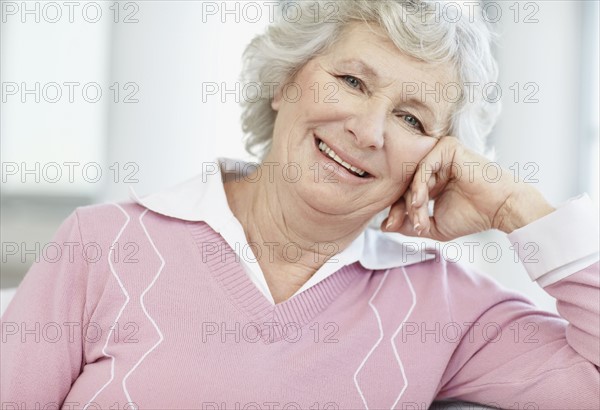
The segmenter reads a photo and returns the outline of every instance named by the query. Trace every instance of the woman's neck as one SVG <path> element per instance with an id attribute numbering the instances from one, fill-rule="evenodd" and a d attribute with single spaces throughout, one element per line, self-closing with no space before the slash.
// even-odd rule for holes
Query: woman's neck
<path id="1" fill-rule="evenodd" d="M 344 249 L 363 231 L 368 222 L 356 223 L 352 226 L 344 217 L 327 215 L 312 208 L 298 198 L 294 198 L 287 182 L 276 179 L 270 182 L 268 178 L 259 178 L 256 182 L 252 177 L 234 179 L 223 184 L 230 208 L 243 227 L 247 240 L 253 250 L 277 304 L 290 297 L 330 258 Z"/>

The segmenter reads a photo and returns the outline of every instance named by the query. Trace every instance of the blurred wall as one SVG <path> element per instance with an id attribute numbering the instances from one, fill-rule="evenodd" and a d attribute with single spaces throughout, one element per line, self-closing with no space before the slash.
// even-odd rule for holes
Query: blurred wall
<path id="1" fill-rule="evenodd" d="M 51 238 L 60 223 L 77 206 L 91 203 L 102 194 L 104 183 L 107 179 L 106 156 L 109 105 L 112 101 L 109 66 L 110 60 L 110 38 L 113 22 L 107 7 L 84 3 L 70 10 L 52 2 L 21 2 L 1 1 L 0 6 L 0 77 L 2 96 L 0 108 L 0 150 L 2 181 L 0 188 L 1 212 L 0 234 L 2 239 L 0 285 L 4 288 L 17 285 L 31 264 Z"/>
<path id="2" fill-rule="evenodd" d="M 146 2 L 140 9 L 139 24 L 114 25 L 111 46 L 111 77 L 139 84 L 139 103 L 111 105 L 107 143 L 109 162 L 134 163 L 139 166 L 138 180 L 134 187 L 140 193 L 147 193 L 183 180 L 202 171 L 202 161 L 211 161 L 219 151 L 239 156 L 243 151 L 240 146 L 241 134 L 239 123 L 240 114 L 235 93 L 226 94 L 228 89 L 234 90 L 241 66 L 241 54 L 245 45 L 257 31 L 264 28 L 265 22 L 247 23 L 241 17 L 240 1 L 226 7 L 233 12 L 224 19 L 218 14 L 212 15 L 214 2 L 157 2 Z M 127 186 L 123 184 L 109 184 L 101 198 L 105 200 L 117 200 L 127 197 Z"/>

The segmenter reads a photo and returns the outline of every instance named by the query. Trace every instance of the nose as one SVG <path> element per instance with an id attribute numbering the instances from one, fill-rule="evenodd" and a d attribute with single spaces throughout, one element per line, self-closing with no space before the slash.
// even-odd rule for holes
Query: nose
<path id="1" fill-rule="evenodd" d="M 354 135 L 357 146 L 364 148 L 381 149 L 384 143 L 385 128 L 387 116 L 387 110 L 383 103 L 370 102 L 361 105 L 356 108 L 353 114 L 349 116 L 345 123 L 345 130 Z"/>

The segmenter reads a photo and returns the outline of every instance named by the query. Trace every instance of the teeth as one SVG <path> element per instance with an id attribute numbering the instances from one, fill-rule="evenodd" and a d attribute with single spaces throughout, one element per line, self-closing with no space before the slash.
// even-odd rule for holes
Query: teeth
<path id="1" fill-rule="evenodd" d="M 344 161 L 329 147 L 322 141 L 321 141 L 318 146 L 320 150 L 330 157 L 343 166 L 347 169 L 361 176 L 363 176 L 366 172 Z"/>

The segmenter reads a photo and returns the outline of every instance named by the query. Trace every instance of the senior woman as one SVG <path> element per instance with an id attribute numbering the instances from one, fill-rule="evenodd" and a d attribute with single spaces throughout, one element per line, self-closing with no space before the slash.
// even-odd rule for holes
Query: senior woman
<path id="1" fill-rule="evenodd" d="M 322 12 L 315 14 L 315 2 L 298 3 L 304 16 L 298 21 L 279 20 L 247 48 L 245 73 L 250 81 L 277 84 L 272 94 L 245 104 L 244 123 L 249 148 L 258 151 L 262 161 L 253 167 L 225 157 L 203 167 L 203 174 L 171 189 L 132 202 L 79 208 L 63 223 L 54 240 L 75 250 L 56 261 L 38 262 L 27 275 L 3 318 L 2 408 L 62 406 L 66 408 L 339 409 L 426 408 L 435 400 L 455 398 L 505 408 L 568 409 L 599 408 L 599 360 L 597 229 L 589 199 L 582 195 L 555 209 L 530 185 L 515 183 L 506 171 L 492 181 L 482 171 L 488 164 L 476 142 L 489 132 L 498 107 L 482 99 L 415 98 L 406 84 L 431 91 L 441 84 L 494 81 L 497 73 L 490 51 L 490 35 L 483 22 L 439 20 L 425 11 L 436 6 L 432 2 L 342 1 L 317 4 Z M 560 317 L 537 309 L 524 297 L 501 287 L 490 279 L 441 258 L 434 250 L 409 248 L 408 244 L 368 225 L 390 207 L 383 230 L 445 241 L 491 228 L 506 231 L 524 262 L 535 244 L 535 262 L 526 265 L 529 275 L 557 300 Z M 335 16 L 323 11 L 335 4 Z"/>

